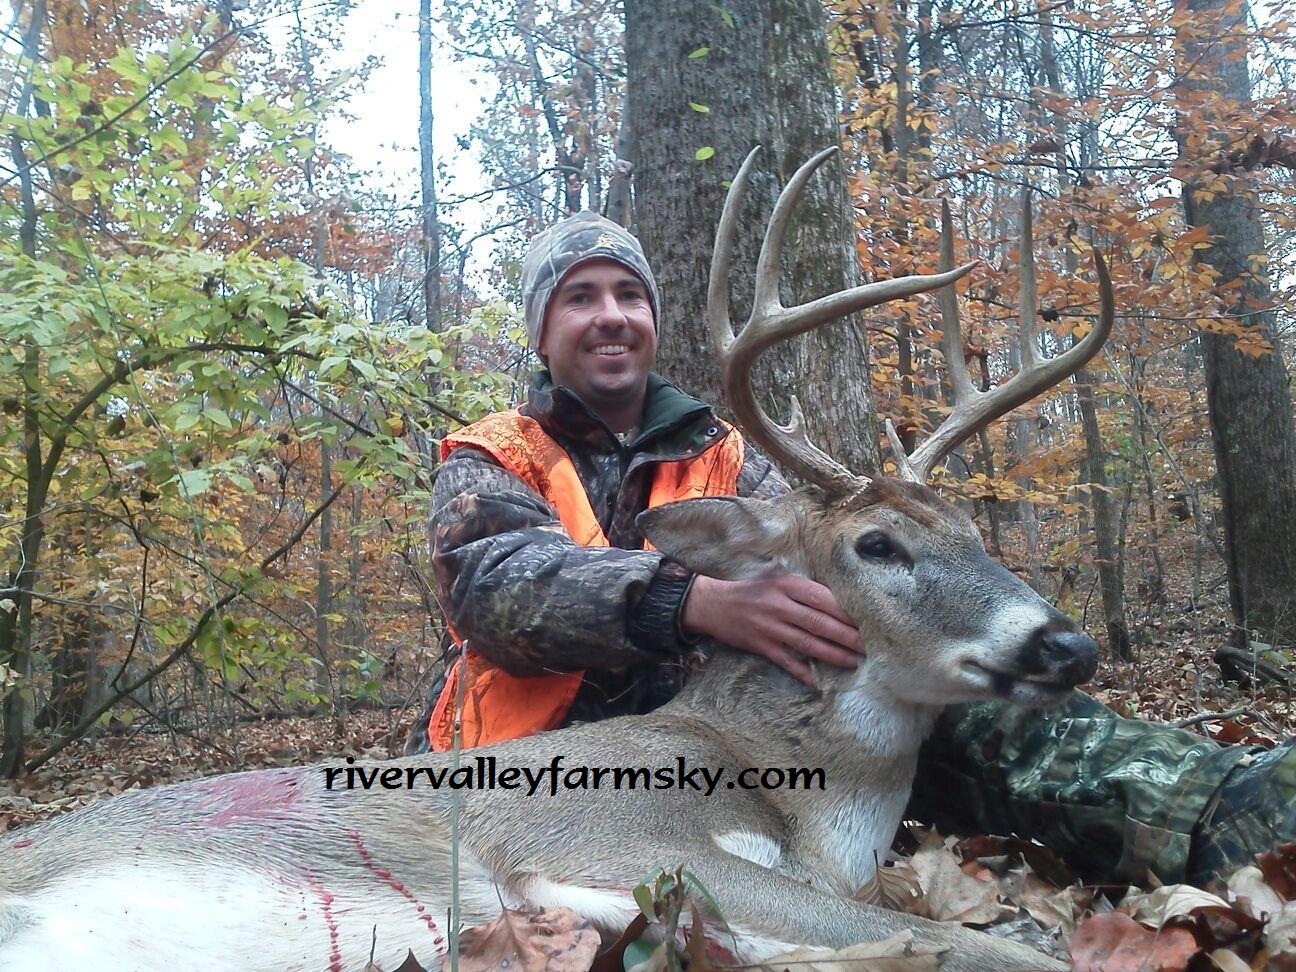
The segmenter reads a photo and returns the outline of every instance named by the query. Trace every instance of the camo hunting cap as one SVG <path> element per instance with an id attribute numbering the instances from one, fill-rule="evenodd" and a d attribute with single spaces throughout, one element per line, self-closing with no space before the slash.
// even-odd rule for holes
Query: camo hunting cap
<path id="1" fill-rule="evenodd" d="M 646 286 L 656 325 L 659 317 L 659 299 L 654 277 L 639 241 L 624 228 L 592 211 L 585 210 L 565 218 L 533 238 L 523 262 L 521 283 L 525 323 L 530 347 L 538 352 L 546 309 L 554 291 L 565 275 L 574 267 L 595 258 L 606 258 L 621 264 L 636 274 Z"/>

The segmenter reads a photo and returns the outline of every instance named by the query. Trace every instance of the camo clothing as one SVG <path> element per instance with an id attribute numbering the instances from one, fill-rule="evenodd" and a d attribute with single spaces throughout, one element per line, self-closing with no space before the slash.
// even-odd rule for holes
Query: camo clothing
<path id="1" fill-rule="evenodd" d="M 625 443 L 565 388 L 557 389 L 543 371 L 534 383 L 522 412 L 538 421 L 571 457 L 611 549 L 578 547 L 561 526 L 553 509 L 528 485 L 478 449 L 458 448 L 441 467 L 432 496 L 432 560 L 435 585 L 451 625 L 483 656 L 513 676 L 585 669 L 586 675 L 566 722 L 588 721 L 653 710 L 677 694 L 687 671 L 700 660 L 698 648 L 679 634 L 676 619 L 693 575 L 656 552 L 645 550 L 634 520 L 646 507 L 654 463 L 694 456 L 714 444 L 715 415 L 709 407 L 654 375 L 649 380 L 642 428 Z M 749 448 L 737 484 L 741 495 L 774 495 L 788 488 L 765 458 Z"/>
<path id="2" fill-rule="evenodd" d="M 1081 692 L 1062 710 L 1048 714 L 993 702 L 948 709 L 922 752 L 910 814 L 965 833 L 1016 834 L 1037 839 L 1061 855 L 1087 879 L 1104 882 L 1146 882 L 1150 873 L 1163 883 L 1200 882 L 1251 860 L 1252 855 L 1296 836 L 1296 753 L 1291 742 L 1268 752 L 1245 746 L 1222 747 L 1198 734 L 1166 725 L 1122 718 Z"/>

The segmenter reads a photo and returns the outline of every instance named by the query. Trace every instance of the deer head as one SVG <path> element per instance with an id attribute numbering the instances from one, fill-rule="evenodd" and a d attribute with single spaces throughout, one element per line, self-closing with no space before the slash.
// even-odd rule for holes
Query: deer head
<path id="1" fill-rule="evenodd" d="M 732 184 L 717 233 L 708 298 L 708 320 L 728 404 L 745 434 L 774 460 L 812 484 L 778 500 L 718 499 L 687 501 L 643 513 L 639 525 L 655 547 L 700 573 L 730 579 L 779 570 L 804 574 L 828 586 L 859 628 L 870 653 L 864 677 L 905 703 L 935 705 L 998 697 L 1030 705 L 1055 704 L 1096 671 L 1097 647 L 1091 638 L 988 555 L 971 518 L 926 485 L 934 465 L 956 446 L 999 417 L 1067 378 L 1097 353 L 1113 325 L 1114 303 L 1106 267 L 1095 252 L 1101 306 L 1097 324 L 1081 343 L 1055 358 L 1040 360 L 1034 338 L 1035 294 L 1029 205 L 1023 205 L 1021 339 L 1023 366 L 1019 374 L 987 393 L 974 390 L 966 368 L 953 284 L 977 265 L 953 266 L 953 235 L 948 206 L 943 207 L 939 272 L 871 283 L 790 308 L 782 305 L 777 292 L 781 249 L 794 206 L 810 176 L 835 149 L 817 154 L 796 172 L 776 202 L 758 260 L 751 317 L 735 336 L 728 314 L 728 279 L 739 204 L 747 187 L 755 153 L 749 155 Z M 860 475 L 842 466 L 809 442 L 799 403 L 792 398 L 788 423 L 780 426 L 763 411 L 752 389 L 751 368 L 758 355 L 777 342 L 867 307 L 939 289 L 944 347 L 954 398 L 949 416 L 909 455 L 887 422 L 898 476 Z"/>

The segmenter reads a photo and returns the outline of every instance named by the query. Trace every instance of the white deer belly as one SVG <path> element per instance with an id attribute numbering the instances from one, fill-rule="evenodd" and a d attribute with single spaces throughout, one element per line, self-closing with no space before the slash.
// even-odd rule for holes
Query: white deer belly
<path id="1" fill-rule="evenodd" d="M 342 883 L 329 886 L 317 879 L 265 874 L 235 865 L 224 868 L 202 865 L 185 869 L 146 864 L 138 866 L 112 866 L 76 877 L 56 880 L 37 893 L 5 898 L 0 916 L 0 967 L 9 972 L 77 972 L 84 969 L 127 970 L 298 970 L 347 972 L 365 967 L 376 939 L 375 960 L 381 967 L 395 968 L 411 948 L 425 965 L 446 951 L 442 902 L 420 902 L 404 889 Z"/>

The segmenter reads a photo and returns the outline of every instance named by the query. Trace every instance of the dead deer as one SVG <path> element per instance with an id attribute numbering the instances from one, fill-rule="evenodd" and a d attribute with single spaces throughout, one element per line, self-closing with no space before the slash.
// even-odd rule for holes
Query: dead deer
<path id="1" fill-rule="evenodd" d="M 942 965 L 971 970 L 1048 967 L 1056 964 L 1021 945 L 850 900 L 887 852 L 906 805 L 920 744 L 943 705 L 1002 698 L 1028 705 L 1057 704 L 1096 670 L 1095 642 L 987 555 L 971 519 L 924 484 L 935 462 L 982 426 L 1065 378 L 1097 352 L 1114 317 L 1110 285 L 1098 260 L 1102 309 L 1097 326 L 1078 346 L 1051 360 L 1034 360 L 1029 222 L 1023 224 L 1023 372 L 990 393 L 974 391 L 964 366 L 952 284 L 972 267 L 954 268 L 947 216 L 940 273 L 875 283 L 788 309 L 776 297 L 780 250 L 794 204 L 826 152 L 799 169 L 777 202 L 760 254 L 752 317 L 736 338 L 727 319 L 727 282 L 739 202 L 749 181 L 750 156 L 734 181 L 717 234 L 709 299 L 710 326 L 723 364 L 726 397 L 748 437 L 812 485 L 777 500 L 701 499 L 649 510 L 642 529 L 657 548 L 695 570 L 732 579 L 772 570 L 801 572 L 829 586 L 860 629 L 868 654 L 857 670 L 822 670 L 813 689 L 759 658 L 719 647 L 699 676 L 669 705 L 649 715 L 579 725 L 474 751 L 405 758 L 369 766 L 399 780 L 491 756 L 500 767 L 673 767 L 682 758 L 696 768 L 823 767 L 825 790 L 559 790 L 528 797 L 522 790 L 326 788 L 326 767 L 263 770 L 132 792 L 4 838 L 0 846 L 0 967 L 6 970 L 101 969 L 361 970 L 375 941 L 377 965 L 393 969 L 410 947 L 426 962 L 446 952 L 453 889 L 461 925 L 479 924 L 510 908 L 567 907 L 613 936 L 637 913 L 631 891 L 653 868 L 685 865 L 711 893 L 737 937 L 722 942 L 739 962 L 769 957 L 796 945 L 838 947 L 910 930 L 918 944 L 943 948 Z M 861 308 L 939 288 L 955 404 L 949 417 L 912 456 L 896 449 L 900 478 L 854 476 L 808 442 L 795 402 L 788 427 L 777 426 L 757 405 L 750 384 L 751 363 L 770 344 Z"/>

